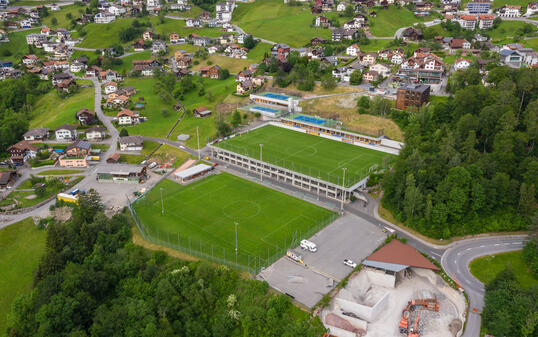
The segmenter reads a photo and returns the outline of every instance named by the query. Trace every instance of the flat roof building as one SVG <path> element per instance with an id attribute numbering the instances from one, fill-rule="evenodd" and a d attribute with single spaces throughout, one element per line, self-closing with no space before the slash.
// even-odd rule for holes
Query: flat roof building
<path id="1" fill-rule="evenodd" d="M 406 110 L 410 106 L 414 106 L 420 108 L 424 104 L 429 103 L 430 89 L 430 85 L 419 84 L 421 85 L 405 85 L 404 87 L 400 87 L 397 92 L 396 108 L 402 110 Z"/>
<path id="2" fill-rule="evenodd" d="M 147 178 L 147 170 L 146 166 L 139 165 L 119 164 L 112 164 L 110 165 L 101 165 L 97 173 L 97 181 L 107 183 L 143 183 Z"/>
<path id="3" fill-rule="evenodd" d="M 179 172 L 175 173 L 176 179 L 181 182 L 186 182 L 190 180 L 194 179 L 205 174 L 213 169 L 213 167 L 209 165 L 203 164 L 199 164 L 197 165 L 189 168 Z"/>

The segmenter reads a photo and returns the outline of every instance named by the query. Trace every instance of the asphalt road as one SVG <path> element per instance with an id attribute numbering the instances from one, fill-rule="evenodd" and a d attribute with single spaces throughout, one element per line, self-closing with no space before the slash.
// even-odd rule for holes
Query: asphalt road
<path id="1" fill-rule="evenodd" d="M 478 337 L 480 332 L 481 318 L 480 314 L 484 306 L 484 285 L 473 276 L 469 270 L 469 263 L 476 258 L 483 256 L 522 249 L 525 243 L 526 236 L 503 237 L 492 237 L 472 239 L 458 242 L 444 252 L 441 261 L 443 268 L 448 275 L 455 279 L 458 284 L 465 290 L 469 300 L 469 314 L 467 320 L 466 330 L 464 332 L 463 337 Z"/>

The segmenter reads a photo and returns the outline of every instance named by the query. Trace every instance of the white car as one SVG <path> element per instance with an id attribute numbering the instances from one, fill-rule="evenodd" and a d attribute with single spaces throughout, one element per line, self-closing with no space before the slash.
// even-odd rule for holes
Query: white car
<path id="1" fill-rule="evenodd" d="M 354 269 L 355 268 L 357 267 L 357 264 L 351 260 L 349 259 L 345 259 L 344 261 L 344 265 L 348 266 Z"/>

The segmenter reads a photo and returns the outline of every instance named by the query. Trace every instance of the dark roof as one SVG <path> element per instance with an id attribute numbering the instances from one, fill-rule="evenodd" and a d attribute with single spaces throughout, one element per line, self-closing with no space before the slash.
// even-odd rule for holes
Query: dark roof
<path id="1" fill-rule="evenodd" d="M 91 143 L 87 142 L 89 141 L 79 140 L 69 145 L 66 149 L 66 151 L 75 148 L 79 148 L 83 149 L 88 150 L 91 148 Z"/>
<path id="2" fill-rule="evenodd" d="M 127 136 L 123 137 L 120 137 L 119 142 L 123 144 L 143 144 L 143 141 L 141 137 L 139 136 Z"/>
<path id="3" fill-rule="evenodd" d="M 422 255 L 414 248 L 397 240 L 393 240 L 381 248 L 365 259 L 366 260 L 402 265 L 406 265 L 411 267 L 415 267 L 429 269 L 436 271 L 440 269 Z"/>
<path id="4" fill-rule="evenodd" d="M 409 91 L 419 92 L 422 93 L 429 89 L 431 87 L 428 85 L 421 84 L 419 85 L 413 84 L 409 84 L 402 88 Z"/>
<path id="5" fill-rule="evenodd" d="M 99 126 L 93 126 L 89 128 L 86 131 L 86 133 L 95 131 L 100 132 L 105 132 L 106 130 L 106 128 Z"/>
<path id="6" fill-rule="evenodd" d="M 66 129 L 71 131 L 76 130 L 77 127 L 71 124 L 65 124 L 63 125 L 62 125 L 56 128 L 55 131 L 61 130 L 62 129 Z"/>
<path id="7" fill-rule="evenodd" d="M 13 149 L 26 150 L 37 151 L 38 148 L 28 141 L 24 140 L 22 140 L 15 144 L 14 144 L 9 147 L 8 146 L 8 150 Z"/>
<path id="8" fill-rule="evenodd" d="M 0 185 L 4 185 L 8 184 L 11 179 L 16 173 L 15 171 L 0 171 Z"/>
<path id="9" fill-rule="evenodd" d="M 40 136 L 42 137 L 47 135 L 49 131 L 49 129 L 47 128 L 35 128 L 33 129 L 29 129 L 24 135 L 24 137 L 28 137 L 33 136 L 33 137 Z"/>

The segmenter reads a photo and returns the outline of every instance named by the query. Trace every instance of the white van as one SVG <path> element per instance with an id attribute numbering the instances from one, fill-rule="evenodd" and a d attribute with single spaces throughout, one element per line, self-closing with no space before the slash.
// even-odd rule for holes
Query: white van
<path id="1" fill-rule="evenodd" d="M 303 250 L 307 250 L 311 252 L 315 252 L 317 251 L 317 247 L 316 244 L 307 240 L 302 240 L 300 244 L 300 246 Z"/>

